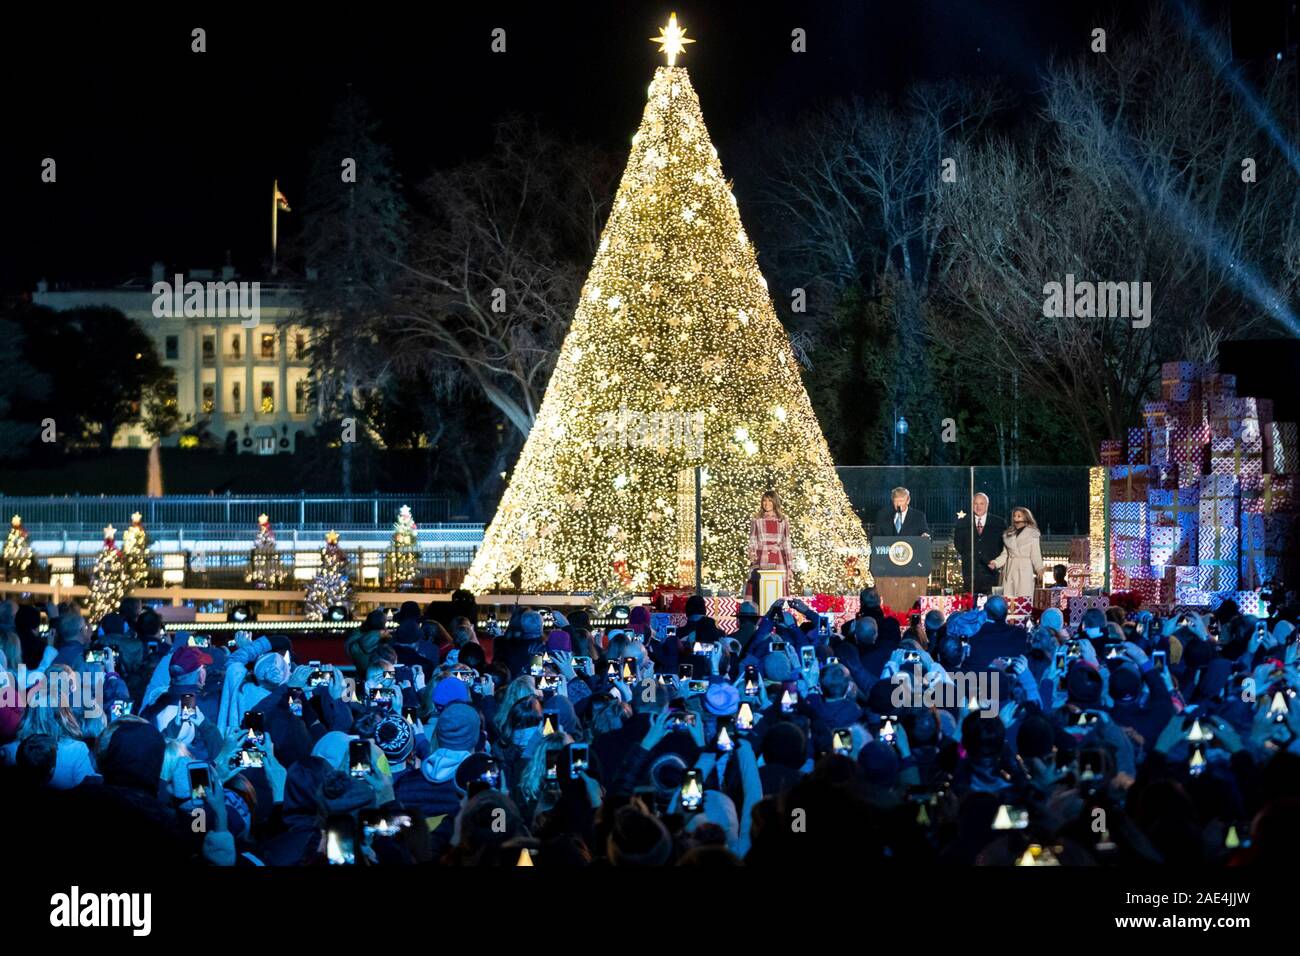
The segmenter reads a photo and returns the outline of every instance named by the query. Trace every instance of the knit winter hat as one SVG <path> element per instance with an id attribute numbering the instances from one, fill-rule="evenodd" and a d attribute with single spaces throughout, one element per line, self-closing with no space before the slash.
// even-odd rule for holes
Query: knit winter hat
<path id="1" fill-rule="evenodd" d="M 1068 699 L 1085 707 L 1097 704 L 1101 698 L 1103 679 L 1097 668 L 1085 661 L 1077 660 L 1070 665 L 1067 680 Z"/>
<path id="2" fill-rule="evenodd" d="M 152 796 L 158 791 L 164 756 L 165 743 L 161 734 L 152 723 L 132 723 L 120 724 L 113 729 L 106 750 L 99 760 L 99 769 L 106 784 L 141 790 Z"/>
<path id="3" fill-rule="evenodd" d="M 445 750 L 472 751 L 478 744 L 481 731 L 481 720 L 478 711 L 467 703 L 456 702 L 449 705 L 440 713 L 435 728 L 435 737 L 438 747 Z"/>
<path id="4" fill-rule="evenodd" d="M 469 702 L 471 698 L 469 689 L 465 682 L 456 677 L 445 677 L 437 683 L 433 690 L 432 699 L 433 705 L 440 709 L 456 702 Z"/>
<path id="5" fill-rule="evenodd" d="M 350 739 L 347 734 L 339 731 L 331 731 L 322 736 L 314 745 L 311 751 L 312 756 L 322 758 L 332 769 L 336 769 L 342 766 L 347 757 L 350 743 Z"/>
<path id="6" fill-rule="evenodd" d="M 1050 720 L 1040 714 L 1031 714 L 1025 718 L 1020 727 L 1016 739 L 1018 752 L 1026 759 L 1047 757 L 1052 751 L 1055 737 L 1054 727 Z"/>
<path id="7" fill-rule="evenodd" d="M 803 731 L 797 724 L 786 721 L 780 721 L 764 737 L 762 747 L 765 764 L 773 764 L 796 769 L 802 766 L 807 756 L 807 742 Z"/>
<path id="8" fill-rule="evenodd" d="M 650 613 L 649 608 L 645 605 L 637 605 L 631 609 L 628 621 L 630 627 L 639 633 L 644 633 L 650 625 Z"/>
<path id="9" fill-rule="evenodd" d="M 375 730 L 374 739 L 377 746 L 387 757 L 391 765 L 397 766 L 405 762 L 411 755 L 414 742 L 414 735 L 410 724 L 404 718 L 390 714 L 380 720 Z"/>
<path id="10" fill-rule="evenodd" d="M 321 788 L 321 794 L 326 812 L 331 815 L 351 813 L 369 806 L 373 802 L 374 792 L 369 784 L 342 771 L 335 770 L 326 775 Z"/>
<path id="11" fill-rule="evenodd" d="M 561 651 L 571 651 L 572 646 L 571 641 L 571 636 L 565 631 L 557 628 L 550 631 L 547 637 L 547 641 L 546 646 L 548 650 Z"/>
<path id="12" fill-rule="evenodd" d="M 900 768 L 899 756 L 892 746 L 881 741 L 872 741 L 862 748 L 858 756 L 858 762 L 863 772 L 866 782 L 887 787 L 895 785 L 898 780 Z"/>
<path id="13" fill-rule="evenodd" d="M 280 686 L 288 681 L 290 674 L 290 665 L 280 653 L 272 651 L 262 655 L 257 659 L 254 669 L 254 675 L 259 684 Z"/>
<path id="14" fill-rule="evenodd" d="M 1117 667 L 1110 672 L 1109 679 L 1109 694 L 1116 701 L 1125 700 L 1137 697 L 1142 689 L 1142 679 L 1136 667 L 1128 662 Z"/>
<path id="15" fill-rule="evenodd" d="M 667 862 L 672 850 L 672 840 L 663 823 L 634 806 L 623 806 L 616 812 L 613 826 L 607 841 L 607 854 L 610 864 L 624 866 L 660 866 Z"/>
<path id="16" fill-rule="evenodd" d="M 383 610 L 379 609 L 375 609 L 368 613 L 363 622 L 360 630 L 365 631 L 377 631 L 382 632 L 386 630 L 387 620 L 387 616 Z"/>
<path id="17" fill-rule="evenodd" d="M 1049 628 L 1053 631 L 1060 630 L 1064 625 L 1064 619 L 1061 609 L 1054 607 L 1049 607 L 1041 614 L 1040 623 L 1041 627 Z"/>
<path id="18" fill-rule="evenodd" d="M 788 655 L 783 652 L 771 652 L 764 657 L 762 664 L 764 676 L 769 680 L 782 682 L 790 679 L 793 671 L 793 666 Z"/>
<path id="19" fill-rule="evenodd" d="M 693 594 L 688 597 L 685 606 L 685 612 L 688 616 L 693 615 L 703 615 L 707 614 L 707 607 L 704 599 L 701 595 Z"/>

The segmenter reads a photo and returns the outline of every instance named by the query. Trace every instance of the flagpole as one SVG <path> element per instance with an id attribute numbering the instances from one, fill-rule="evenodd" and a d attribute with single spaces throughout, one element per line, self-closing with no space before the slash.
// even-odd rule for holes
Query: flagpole
<path id="1" fill-rule="evenodd" d="M 273 181 L 272 212 L 272 254 L 271 275 L 274 276 L 277 272 L 277 242 L 278 220 L 278 179 Z"/>

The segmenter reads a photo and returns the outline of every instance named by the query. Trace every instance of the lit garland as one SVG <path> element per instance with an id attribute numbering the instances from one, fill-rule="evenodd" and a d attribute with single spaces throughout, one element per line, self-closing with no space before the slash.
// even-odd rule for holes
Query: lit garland
<path id="1" fill-rule="evenodd" d="M 735 592 L 749 572 L 745 550 L 751 521 L 766 487 L 777 489 L 790 518 L 797 587 L 837 594 L 862 585 L 867 539 L 843 488 L 805 390 L 785 331 L 779 322 L 684 67 L 660 67 L 593 263 L 533 429 L 465 583 L 474 592 L 506 588 L 517 566 L 525 589 L 589 591 L 615 588 L 642 591 L 670 583 L 695 583 L 683 572 L 680 546 L 695 515 L 678 500 L 679 475 L 700 464 L 708 471 L 703 490 L 703 581 L 709 586 Z"/>
<path id="2" fill-rule="evenodd" d="M 3 550 L 3 560 L 5 565 L 7 580 L 11 582 L 30 583 L 29 570 L 33 553 L 30 545 L 28 532 L 22 526 L 22 518 L 16 514 L 11 518 L 11 528 L 6 539 Z"/>
<path id="3" fill-rule="evenodd" d="M 149 558 L 150 552 L 148 535 L 142 524 L 142 515 L 138 511 L 131 516 L 131 525 L 125 530 L 122 552 L 129 587 L 144 587 L 148 585 L 149 571 Z"/>
<path id="4" fill-rule="evenodd" d="M 258 530 L 250 557 L 249 568 L 245 575 L 246 581 L 260 588 L 275 588 L 284 580 L 285 574 L 277 547 L 269 516 L 263 512 L 258 519 Z"/>
<path id="5" fill-rule="evenodd" d="M 339 546 L 337 532 L 331 531 L 326 534 L 326 543 L 320 553 L 320 567 L 306 588 L 305 597 L 306 619 L 313 621 L 322 621 L 331 607 L 341 606 L 351 610 L 352 600 L 352 589 L 348 574 L 348 561 L 346 555 Z"/>
<path id="6" fill-rule="evenodd" d="M 110 525 L 104 529 L 104 545 L 98 555 L 92 573 L 86 618 L 91 626 L 95 626 L 107 614 L 117 611 L 130 586 L 125 561 L 115 542 L 116 529 Z"/>
<path id="7" fill-rule="evenodd" d="M 403 505 L 399 510 L 396 522 L 394 523 L 391 543 L 386 555 L 387 580 L 390 585 L 410 585 L 416 574 L 418 556 L 417 529 L 409 506 Z"/>
<path id="8" fill-rule="evenodd" d="M 1089 530 L 1090 586 L 1099 588 L 1106 587 L 1108 552 L 1109 552 L 1106 523 L 1108 490 L 1108 473 L 1106 467 L 1089 467 Z"/>

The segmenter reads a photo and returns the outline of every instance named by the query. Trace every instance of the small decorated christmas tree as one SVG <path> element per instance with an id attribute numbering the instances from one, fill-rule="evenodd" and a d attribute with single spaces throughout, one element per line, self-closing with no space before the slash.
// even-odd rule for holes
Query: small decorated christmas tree
<path id="1" fill-rule="evenodd" d="M 274 588 L 279 586 L 284 579 L 285 575 L 277 548 L 275 538 L 268 515 L 264 513 L 258 517 L 258 530 L 250 557 L 249 569 L 246 574 L 246 581 L 253 584 L 258 588 Z"/>
<path id="2" fill-rule="evenodd" d="M 340 606 L 351 610 L 352 590 L 348 575 L 348 558 L 338 544 L 339 533 L 331 531 L 326 534 L 326 543 L 320 553 L 320 565 L 316 574 L 306 587 L 305 600 L 306 617 L 310 620 L 324 620 L 330 608 Z"/>
<path id="3" fill-rule="evenodd" d="M 92 573 L 87 613 L 88 624 L 95 626 L 108 613 L 116 611 L 130 587 L 125 560 L 115 541 L 116 529 L 110 525 L 104 529 L 104 545 L 98 556 Z"/>
<path id="4" fill-rule="evenodd" d="M 416 574 L 418 557 L 417 526 L 413 520 L 410 507 L 404 504 L 399 510 L 393 529 L 392 540 L 386 556 L 386 575 L 388 584 L 403 587 L 410 587 Z"/>
<path id="5" fill-rule="evenodd" d="M 22 518 L 16 514 L 11 518 L 11 526 L 3 550 L 3 558 L 6 569 L 7 581 L 25 583 L 30 582 L 30 569 L 32 554 L 28 532 L 22 526 Z"/>
<path id="6" fill-rule="evenodd" d="M 138 512 L 131 515 L 131 525 L 125 530 L 122 552 L 129 587 L 147 587 L 149 576 L 149 540 L 148 535 L 142 524 L 142 515 Z"/>

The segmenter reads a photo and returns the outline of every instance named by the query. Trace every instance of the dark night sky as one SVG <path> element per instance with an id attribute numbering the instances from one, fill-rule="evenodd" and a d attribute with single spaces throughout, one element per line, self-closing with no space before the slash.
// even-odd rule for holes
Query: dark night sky
<path id="1" fill-rule="evenodd" d="M 616 148 L 625 147 L 638 122 L 650 76 L 662 58 L 649 41 L 673 9 L 696 43 L 684 55 L 725 167 L 729 144 L 764 114 L 780 118 L 834 97 L 902 89 L 910 80 L 996 74 L 1031 95 L 1036 72 L 1053 52 L 1068 54 L 1087 48 L 1088 30 L 1118 8 L 1130 22 L 1140 0 L 938 0 L 664 3 L 609 1 L 596 3 L 420 5 L 406 4 L 386 10 L 366 5 L 289 12 L 268 6 L 241 15 L 142 15 L 119 10 L 9 30 L 0 51 L 6 148 L 0 151 L 0 207 L 6 213 L 0 291 L 28 291 L 42 275 L 57 283 L 117 283 L 161 257 L 172 268 L 219 266 L 228 248 L 244 273 L 256 273 L 269 250 L 268 193 L 273 176 L 292 202 L 300 196 L 308 157 L 341 90 L 350 82 L 369 99 L 408 186 L 430 169 L 485 149 L 493 122 L 511 112 L 540 114 L 547 126 Z M 1282 16 L 1272 13 L 1238 43 L 1281 44 Z M 191 54 L 189 31 L 196 24 L 208 28 L 208 53 Z M 809 53 L 790 53 L 790 30 L 799 25 L 809 32 Z M 39 182 L 40 161 L 47 155 L 58 161 L 58 184 Z M 507 29 L 507 54 L 489 53 L 490 30 Z M 281 218 L 282 240 L 298 227 L 291 214 Z M 1256 12 L 1282 0 L 1248 0 Z"/>

